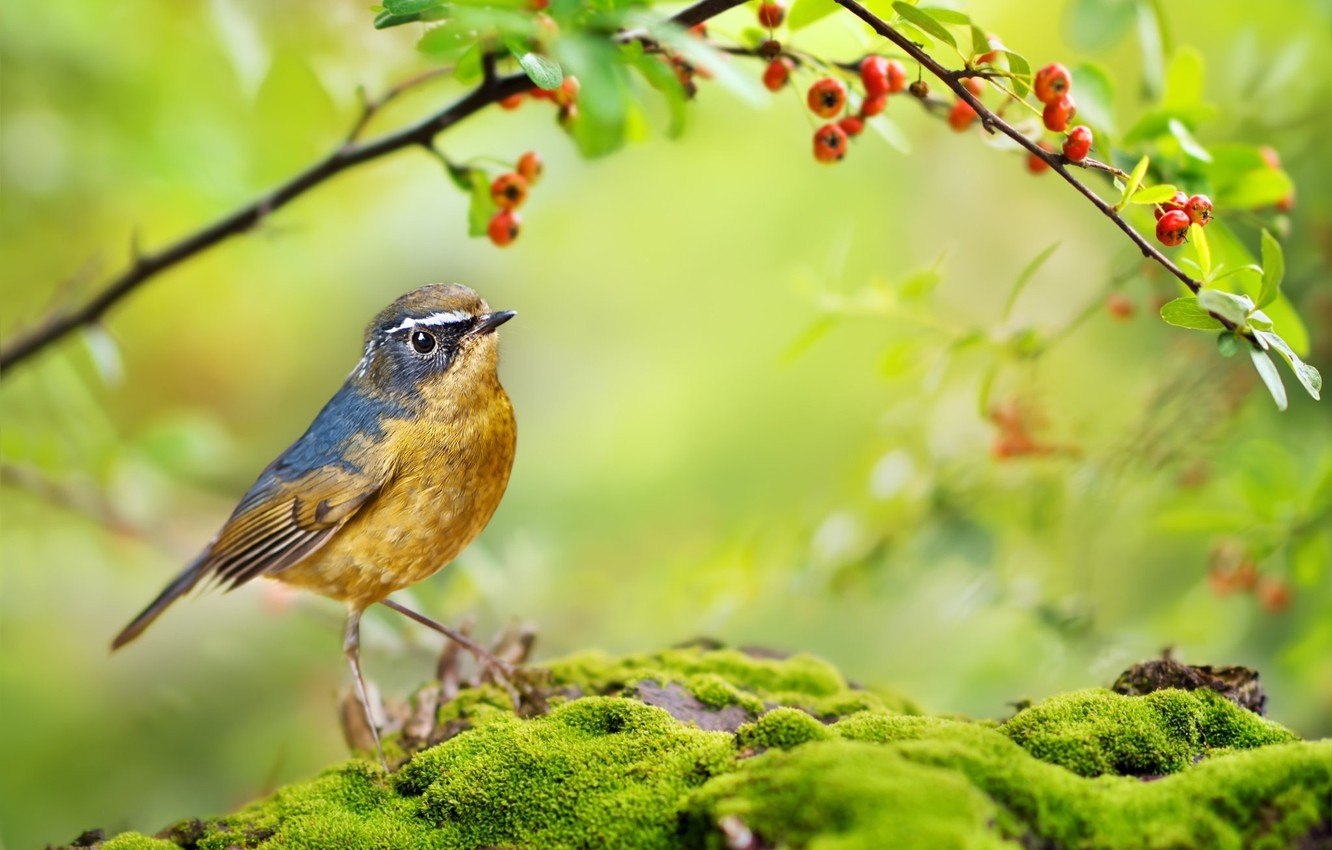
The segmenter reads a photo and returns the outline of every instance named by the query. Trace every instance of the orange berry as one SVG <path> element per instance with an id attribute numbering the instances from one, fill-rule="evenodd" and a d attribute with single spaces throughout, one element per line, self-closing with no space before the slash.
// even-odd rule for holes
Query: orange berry
<path id="1" fill-rule="evenodd" d="M 905 67 L 899 60 L 890 60 L 887 64 L 888 92 L 895 93 L 903 91 L 906 87 L 907 75 Z"/>
<path id="2" fill-rule="evenodd" d="M 757 13 L 759 23 L 770 30 L 780 26 L 784 20 L 786 12 L 785 8 L 782 4 L 775 2 L 764 2 L 759 5 Z"/>
<path id="3" fill-rule="evenodd" d="M 785 86 L 789 79 L 794 63 L 788 57 L 777 57 L 765 69 L 763 76 L 763 84 L 769 91 L 776 92 Z"/>
<path id="4" fill-rule="evenodd" d="M 516 170 L 527 182 L 529 187 L 537 184 L 543 174 L 544 164 L 540 155 L 534 151 L 528 151 L 521 155 L 516 165 Z"/>
<path id="5" fill-rule="evenodd" d="M 815 158 L 822 163 L 834 163 L 839 161 L 845 156 L 848 140 L 846 132 L 836 124 L 828 123 L 819 128 L 813 139 L 813 150 Z"/>
<path id="6" fill-rule="evenodd" d="M 1050 169 L 1049 162 L 1043 157 L 1039 156 L 1034 153 L 1029 153 L 1026 160 L 1026 164 L 1027 170 L 1033 174 L 1040 174 Z M 1041 142 L 1040 147 L 1048 153 L 1054 153 L 1054 147 L 1047 142 Z"/>
<path id="7" fill-rule="evenodd" d="M 1208 196 L 1197 194 L 1188 198 L 1183 206 L 1183 210 L 1189 217 L 1192 222 L 1204 226 L 1211 220 L 1212 216 L 1213 205 Z"/>
<path id="8" fill-rule="evenodd" d="M 1185 240 L 1191 222 L 1185 212 L 1176 209 L 1165 212 L 1157 223 L 1156 236 L 1161 243 L 1169 247 L 1177 246 Z"/>
<path id="9" fill-rule="evenodd" d="M 1256 587 L 1255 593 L 1262 607 L 1270 613 L 1279 613 L 1287 609 L 1291 602 L 1292 594 L 1289 585 L 1281 579 L 1263 577 Z"/>
<path id="10" fill-rule="evenodd" d="M 1070 162 L 1081 162 L 1086 158 L 1090 151 L 1093 141 L 1092 131 L 1083 124 L 1071 130 L 1063 145 L 1063 154 Z"/>
<path id="11" fill-rule="evenodd" d="M 522 105 L 523 99 L 523 95 L 519 93 L 500 100 L 499 104 L 503 109 L 508 110 L 516 109 Z"/>
<path id="12" fill-rule="evenodd" d="M 490 220 L 487 229 L 487 234 L 493 244 L 499 247 L 505 247 L 512 243 L 518 236 L 521 228 L 521 220 L 518 214 L 510 209 L 499 210 Z"/>
<path id="13" fill-rule="evenodd" d="M 568 106 L 573 104 L 577 97 L 580 87 L 577 78 L 573 76 L 566 76 L 559 87 L 551 92 L 552 98 L 556 103 L 562 106 Z"/>
<path id="14" fill-rule="evenodd" d="M 1158 222 L 1164 214 L 1172 210 L 1183 210 L 1188 198 L 1183 191 L 1177 191 L 1171 200 L 1158 205 L 1154 208 L 1154 215 Z"/>
<path id="15" fill-rule="evenodd" d="M 978 98 L 982 96 L 985 90 L 985 83 L 982 77 L 968 77 L 963 79 L 963 86 L 974 96 Z"/>
<path id="16" fill-rule="evenodd" d="M 1118 293 L 1112 293 L 1107 297 L 1106 304 L 1106 308 L 1111 317 L 1118 320 L 1126 320 L 1131 319 L 1135 311 L 1134 303 L 1125 295 Z"/>
<path id="17" fill-rule="evenodd" d="M 887 101 L 887 95 L 881 94 L 867 97 L 862 101 L 860 112 L 861 118 L 868 118 L 882 113 L 886 107 Z"/>
<path id="18" fill-rule="evenodd" d="M 823 77 L 810 86 L 807 96 L 807 102 L 810 109 L 817 115 L 823 118 L 833 118 L 845 107 L 847 94 L 845 86 L 841 81 L 831 77 Z"/>
<path id="19" fill-rule="evenodd" d="M 861 117 L 848 115 L 838 121 L 838 125 L 845 133 L 849 137 L 853 137 L 858 135 L 864 130 L 864 122 Z"/>
<path id="20" fill-rule="evenodd" d="M 1043 110 L 1043 118 L 1045 126 L 1052 132 L 1065 132 L 1069 122 L 1077 112 L 1075 102 L 1071 95 L 1066 95 L 1056 100 L 1048 103 Z"/>
<path id="21" fill-rule="evenodd" d="M 1236 588 L 1246 591 L 1253 591 L 1258 583 L 1259 575 L 1256 565 L 1252 560 L 1246 558 L 1236 566 L 1232 576 L 1232 580 Z"/>
<path id="22" fill-rule="evenodd" d="M 492 200 L 503 210 L 517 209 L 525 201 L 528 193 L 528 181 L 518 173 L 509 172 L 501 175 L 492 182 L 491 189 Z"/>
<path id="23" fill-rule="evenodd" d="M 889 62 L 883 56 L 871 55 L 864 58 L 860 65 L 860 73 L 862 82 L 867 98 L 882 95 L 889 94 Z"/>
<path id="24" fill-rule="evenodd" d="M 1057 102 L 1070 91 L 1072 84 L 1071 76 L 1066 67 L 1059 63 L 1052 63 L 1039 70 L 1036 74 L 1033 81 L 1033 92 L 1038 100 L 1047 105 Z"/>
<path id="25" fill-rule="evenodd" d="M 1005 48 L 1000 39 L 993 34 L 987 34 L 987 42 L 991 50 L 977 57 L 977 64 L 993 64 L 999 57 L 999 52 Z"/>
<path id="26" fill-rule="evenodd" d="M 977 118 L 977 113 L 971 105 L 964 101 L 959 99 L 954 104 L 948 116 L 948 122 L 952 129 L 959 132 L 965 131 Z"/>

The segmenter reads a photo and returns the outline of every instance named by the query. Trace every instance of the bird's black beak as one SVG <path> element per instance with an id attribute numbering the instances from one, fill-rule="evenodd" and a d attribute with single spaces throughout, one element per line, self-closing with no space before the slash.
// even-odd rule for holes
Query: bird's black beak
<path id="1" fill-rule="evenodd" d="M 493 332 L 500 326 L 515 316 L 516 311 L 498 311 L 486 314 L 478 318 L 477 323 L 470 332 L 470 335 L 477 336 L 485 335 Z"/>

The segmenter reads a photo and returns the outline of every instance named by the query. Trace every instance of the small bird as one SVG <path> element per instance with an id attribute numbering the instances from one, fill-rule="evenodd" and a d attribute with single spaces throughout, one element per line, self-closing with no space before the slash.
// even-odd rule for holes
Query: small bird
<path id="1" fill-rule="evenodd" d="M 344 602 L 348 610 L 343 648 L 382 763 L 387 767 L 359 664 L 359 623 L 365 609 L 380 602 L 460 642 L 509 689 L 510 668 L 463 635 L 389 599 L 390 594 L 429 577 L 455 558 L 486 526 L 505 492 L 515 454 L 516 426 L 512 405 L 498 378 L 498 328 L 516 314 L 492 310 L 472 289 L 455 284 L 426 286 L 400 297 L 375 317 L 365 332 L 363 357 L 305 433 L 264 470 L 211 542 L 112 642 L 113 651 L 140 635 L 171 603 L 204 580 L 231 590 L 261 575 Z"/>

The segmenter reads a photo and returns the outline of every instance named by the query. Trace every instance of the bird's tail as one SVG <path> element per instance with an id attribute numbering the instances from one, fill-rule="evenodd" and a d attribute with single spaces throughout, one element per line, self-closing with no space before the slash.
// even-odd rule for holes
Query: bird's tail
<path id="1" fill-rule="evenodd" d="M 157 597 L 116 636 L 111 645 L 113 651 L 125 645 L 141 634 L 170 604 L 193 588 L 204 574 L 202 567 L 203 558 L 199 558 L 189 565 L 168 584 Z"/>

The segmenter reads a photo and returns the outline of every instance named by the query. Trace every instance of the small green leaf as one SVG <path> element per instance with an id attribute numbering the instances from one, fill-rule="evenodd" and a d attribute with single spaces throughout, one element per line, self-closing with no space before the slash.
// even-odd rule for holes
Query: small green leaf
<path id="1" fill-rule="evenodd" d="M 833 0 L 797 0 L 791 8 L 786 21 L 788 27 L 792 32 L 808 26 L 820 20 L 837 11 L 839 8 Z"/>
<path id="2" fill-rule="evenodd" d="M 1280 377 L 1279 373 L 1268 352 L 1252 347 L 1249 352 L 1255 368 L 1274 401 L 1278 409 L 1282 411 L 1286 410 L 1288 403 L 1286 391 Z"/>
<path id="3" fill-rule="evenodd" d="M 1149 166 L 1149 156 L 1144 156 L 1136 165 L 1124 187 L 1120 201 L 1116 206 L 1116 210 L 1122 210 L 1137 191 L 1140 186 Z"/>
<path id="4" fill-rule="evenodd" d="M 384 0 L 383 4 L 384 10 L 397 15 L 415 14 L 445 5 L 444 0 Z"/>
<path id="5" fill-rule="evenodd" d="M 972 24 L 970 28 L 972 37 L 972 47 L 973 57 L 982 55 L 991 51 L 988 35 L 980 28 Z"/>
<path id="6" fill-rule="evenodd" d="M 1280 287 L 1284 277 L 1284 256 L 1280 243 L 1264 228 L 1261 239 L 1262 275 L 1262 286 L 1256 304 L 1257 308 L 1263 308 L 1272 303 L 1280 293 Z"/>
<path id="7" fill-rule="evenodd" d="M 928 15 L 941 23 L 950 25 L 967 26 L 971 23 L 970 17 L 965 13 L 951 9 L 938 7 L 927 7 L 921 6 L 915 8 Z"/>
<path id="8" fill-rule="evenodd" d="M 1158 185 L 1142 188 L 1133 194 L 1129 201 L 1132 204 L 1159 204 L 1170 200 L 1174 197 L 1178 190 L 1176 186 L 1169 184 L 1158 184 Z"/>
<path id="9" fill-rule="evenodd" d="M 1195 254 L 1200 272 L 1204 282 L 1209 281 L 1212 270 L 1212 253 L 1203 226 L 1194 222 L 1189 228 L 1189 236 L 1190 244 Z"/>
<path id="10" fill-rule="evenodd" d="M 476 237 L 486 235 L 489 222 L 498 209 L 492 198 L 490 190 L 490 182 L 486 173 L 480 169 L 471 169 L 471 198 L 468 215 L 469 231 L 469 236 Z"/>
<path id="11" fill-rule="evenodd" d="M 1252 306 L 1252 302 L 1245 296 L 1238 296 L 1223 290 L 1207 288 L 1200 291 L 1196 297 L 1199 304 L 1203 309 L 1213 314 L 1236 325 L 1244 325 Z"/>
<path id="12" fill-rule="evenodd" d="M 564 78 L 563 70 L 559 64 L 548 57 L 532 52 L 515 50 L 511 47 L 510 49 L 519 65 L 536 86 L 545 90 L 553 90 L 559 88 Z"/>
<path id="13" fill-rule="evenodd" d="M 1219 352 L 1225 357 L 1229 358 L 1235 355 L 1239 349 L 1239 338 L 1233 333 L 1229 331 L 1223 331 L 1217 338 L 1217 344 Z"/>
<path id="14" fill-rule="evenodd" d="M 956 48 L 956 42 L 953 36 L 948 30 L 934 15 L 945 10 L 932 10 L 928 12 L 900 0 L 893 3 L 894 11 L 901 17 L 916 27 Z"/>
<path id="15" fill-rule="evenodd" d="M 1267 331 L 1258 331 L 1256 336 L 1268 343 L 1270 347 L 1276 349 L 1286 361 L 1299 382 L 1306 390 L 1312 398 L 1319 401 L 1322 385 L 1321 375 L 1316 368 L 1303 362 L 1285 340 L 1277 334 Z"/>
<path id="16" fill-rule="evenodd" d="M 1032 75 L 1029 63 L 1022 55 L 1010 50 L 1003 50 L 1008 59 L 1009 70 L 1013 76 L 1012 80 L 1014 92 L 1020 97 L 1025 97 L 1030 90 Z"/>
<path id="17" fill-rule="evenodd" d="M 1184 152 L 1190 156 L 1203 162 L 1212 162 L 1212 156 L 1193 136 L 1186 126 L 1176 118 L 1170 118 L 1168 122 L 1168 128 L 1171 134 L 1179 143 Z"/>
<path id="18" fill-rule="evenodd" d="M 1043 250 L 1031 260 L 1019 275 L 1012 288 L 1008 299 L 1001 315 L 1003 319 L 1007 319 L 1023 290 L 1041 267 L 1055 251 L 1061 243 L 1056 241 Z"/>
<path id="19" fill-rule="evenodd" d="M 1224 325 L 1199 304 L 1198 299 L 1191 294 L 1174 299 L 1161 307 L 1160 315 L 1165 322 L 1177 327 L 1202 330 L 1217 330 L 1224 329 Z"/>

